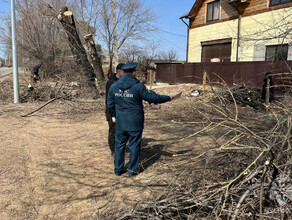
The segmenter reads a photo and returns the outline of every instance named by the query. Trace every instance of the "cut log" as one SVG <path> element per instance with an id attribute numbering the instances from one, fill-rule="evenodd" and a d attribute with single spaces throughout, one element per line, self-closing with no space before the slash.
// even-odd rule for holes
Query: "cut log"
<path id="1" fill-rule="evenodd" d="M 94 70 L 89 61 L 87 57 L 86 51 L 84 47 L 81 42 L 80 38 L 75 25 L 73 13 L 69 11 L 67 7 L 62 7 L 58 16 L 58 18 L 67 34 L 67 36 L 73 57 L 75 58 L 78 68 L 80 72 L 81 80 L 81 84 L 82 88 L 81 95 L 85 97 L 89 97 L 93 98 L 98 97 L 99 93 L 96 87 L 95 80 L 96 76 L 95 75 Z"/>
<path id="2" fill-rule="evenodd" d="M 92 34 L 87 34 L 89 35 L 84 36 L 85 41 L 87 45 L 90 56 L 94 69 L 99 87 L 104 87 L 105 81 L 104 73 L 102 67 L 101 55 L 100 52 L 97 51 L 94 39 Z"/>

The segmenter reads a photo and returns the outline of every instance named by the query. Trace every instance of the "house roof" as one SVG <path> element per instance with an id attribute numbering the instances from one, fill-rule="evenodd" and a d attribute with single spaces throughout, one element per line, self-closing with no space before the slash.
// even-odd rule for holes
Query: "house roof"
<path id="1" fill-rule="evenodd" d="M 189 13 L 187 13 L 183 15 L 178 19 L 186 18 L 189 18 Z"/>
<path id="2" fill-rule="evenodd" d="M 200 8 L 200 7 L 204 1 L 205 0 L 196 0 L 196 1 L 193 6 L 189 13 L 186 14 L 180 17 L 180 19 L 185 18 L 191 18 L 196 17 L 197 14 Z"/>
<path id="3" fill-rule="evenodd" d="M 185 18 L 189 18 L 187 19 L 194 18 L 197 16 L 197 15 L 204 1 L 205 0 L 196 0 L 193 6 L 189 12 L 181 16 L 180 19 Z M 236 4 L 240 5 L 241 4 L 249 4 L 251 0 L 229 0 L 229 4 Z"/>

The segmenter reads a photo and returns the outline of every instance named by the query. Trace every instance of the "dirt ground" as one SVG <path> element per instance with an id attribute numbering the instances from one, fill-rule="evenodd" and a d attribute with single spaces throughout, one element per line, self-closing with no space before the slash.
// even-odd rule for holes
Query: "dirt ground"
<path id="1" fill-rule="evenodd" d="M 170 182 L 175 180 L 171 172 L 162 172 L 171 169 L 167 164 L 181 153 L 192 151 L 201 151 L 206 139 L 187 140 L 178 144 L 174 141 L 189 135 L 202 128 L 203 124 L 186 124 L 189 120 L 196 121 L 196 114 L 192 111 L 192 107 L 200 97 L 187 97 L 192 89 L 200 89 L 199 85 L 189 84 L 174 86 L 161 86 L 155 89 L 158 93 L 173 95 L 182 90 L 183 94 L 182 99 L 160 105 L 150 105 L 145 102 L 145 114 L 146 120 L 142 146 L 141 163 L 144 170 L 137 176 L 130 178 L 125 174 L 119 177 L 115 176 L 113 172 L 113 163 L 107 143 L 107 131 L 108 127 L 104 113 L 104 97 L 98 100 L 79 100 L 71 101 L 59 100 L 52 103 L 28 117 L 21 117 L 22 114 L 28 113 L 45 103 L 40 102 L 16 104 L 0 103 L 0 219 L 97 219 L 101 216 L 119 209 L 131 211 L 135 205 L 143 203 L 143 200 L 156 198 Z"/>

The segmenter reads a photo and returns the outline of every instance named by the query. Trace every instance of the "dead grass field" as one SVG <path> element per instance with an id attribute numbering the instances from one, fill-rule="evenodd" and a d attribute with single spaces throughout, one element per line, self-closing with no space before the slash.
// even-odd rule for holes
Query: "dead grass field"
<path id="1" fill-rule="evenodd" d="M 182 91 L 183 95 L 180 99 L 159 105 L 150 105 L 144 102 L 146 120 L 142 143 L 141 160 L 142 173 L 130 179 L 126 174 L 118 177 L 113 174 L 113 163 L 107 143 L 108 126 L 105 117 L 104 96 L 96 100 L 78 98 L 78 87 L 73 83 L 40 82 L 33 91 L 27 91 L 28 75 L 22 74 L 21 79 L 21 100 L 27 103 L 11 104 L 13 96 L 11 75 L 0 78 L 0 219 L 30 219 L 119 219 L 124 220 L 139 219 L 288 219 L 291 215 L 292 187 L 291 158 L 292 123 L 291 114 L 291 92 L 280 96 L 267 108 L 258 99 L 258 91 L 243 87 L 230 88 L 226 87 L 208 87 L 205 96 L 190 97 L 193 90 L 201 89 L 201 85 L 191 84 L 154 86 L 153 89 L 160 94 L 174 95 Z M 42 109 L 26 117 L 22 116 L 35 110 L 54 97 L 59 97 Z"/>
<path id="2" fill-rule="evenodd" d="M 193 151 L 200 152 L 207 145 L 208 139 L 201 139 L 199 143 L 193 143 L 189 140 L 177 145 L 174 141 L 202 128 L 203 124 L 194 125 L 183 123 L 191 120 L 195 120 L 196 116 L 191 106 L 195 105 L 197 97 L 187 101 L 187 94 L 193 89 L 197 89 L 198 85 L 181 85 L 157 88 L 158 93 L 175 95 L 178 91 L 184 91 L 183 97 L 179 100 L 160 105 L 151 105 L 145 104 L 146 123 L 143 137 L 142 164 L 144 171 L 134 178 L 130 178 L 125 174 L 119 178 L 113 174 L 113 164 L 107 144 L 107 124 L 104 113 L 104 98 L 97 100 L 79 100 L 71 101 L 59 100 L 52 103 L 27 118 L 20 115 L 30 112 L 43 104 L 42 102 L 16 104 L 0 103 L 0 112 L 0 219 L 98 219 L 98 217 L 117 210 L 132 210 L 136 204 L 141 204 L 146 199 L 152 199 L 164 191 L 165 187 L 176 181 L 167 163 L 181 153 Z M 174 124 L 173 119 L 182 122 Z M 177 108 L 185 111 L 176 112 Z M 163 172 L 164 168 L 168 172 Z"/>

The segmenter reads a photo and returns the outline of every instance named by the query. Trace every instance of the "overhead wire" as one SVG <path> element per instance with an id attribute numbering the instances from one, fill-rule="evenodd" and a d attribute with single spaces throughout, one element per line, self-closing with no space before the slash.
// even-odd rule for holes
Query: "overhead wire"
<path id="1" fill-rule="evenodd" d="M 187 36 L 185 35 L 178 34 L 170 32 L 160 29 L 158 29 L 158 32 L 162 32 L 175 36 L 187 38 Z"/>
<path id="2" fill-rule="evenodd" d="M 162 34 L 158 34 L 160 38 L 168 42 L 173 45 L 177 48 L 181 50 L 185 51 L 185 48 L 183 48 L 175 43 L 174 43 L 171 41 L 162 36 L 160 35 Z"/>

